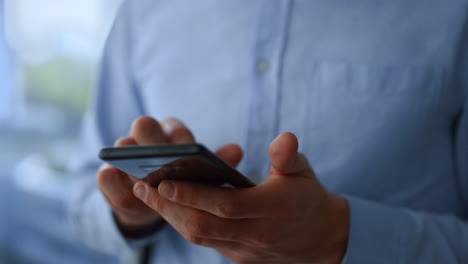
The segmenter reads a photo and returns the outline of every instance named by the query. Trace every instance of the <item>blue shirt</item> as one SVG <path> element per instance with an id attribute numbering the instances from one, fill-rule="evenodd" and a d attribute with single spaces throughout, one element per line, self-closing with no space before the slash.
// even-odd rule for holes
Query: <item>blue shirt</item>
<path id="1" fill-rule="evenodd" d="M 102 146 L 111 146 L 116 139 L 127 135 L 132 121 L 143 114 L 160 119 L 178 117 L 193 131 L 198 141 L 213 149 L 230 142 L 239 143 L 246 154 L 238 170 L 258 182 L 264 180 L 269 168 L 268 146 L 274 137 L 285 130 L 298 135 L 301 151 L 305 154 L 321 182 L 329 191 L 345 196 L 350 203 L 351 221 L 348 249 L 343 263 L 468 263 L 468 50 L 468 2 L 463 0 L 392 1 L 372 0 L 347 1 L 343 0 L 278 0 L 196 1 L 167 1 L 141 0 L 125 2 L 106 46 L 94 107 L 84 126 L 82 147 L 73 163 L 76 182 L 71 200 L 70 213 L 73 225 L 82 239 L 96 249 L 115 254 L 129 247 L 116 228 L 109 209 L 95 184 L 95 172 L 100 163 L 96 156 Z M 212 249 L 188 243 L 169 225 L 150 239 L 155 242 L 154 263 L 231 263 Z"/>
<path id="2" fill-rule="evenodd" d="M 18 101 L 14 92 L 13 75 L 14 77 L 13 62 L 11 56 L 11 52 L 7 44 L 6 34 L 5 15 L 5 4 L 3 0 L 0 0 L 0 78 L 1 82 L 0 91 L 0 123 L 4 123 L 7 121 L 12 121 L 14 110 L 17 106 Z"/>

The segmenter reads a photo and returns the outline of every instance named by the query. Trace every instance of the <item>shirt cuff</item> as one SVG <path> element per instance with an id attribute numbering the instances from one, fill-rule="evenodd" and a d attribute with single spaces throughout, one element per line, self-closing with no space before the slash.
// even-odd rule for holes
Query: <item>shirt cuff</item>
<path id="1" fill-rule="evenodd" d="M 398 263 L 397 257 L 398 255 L 398 247 L 400 240 L 398 226 L 402 226 L 402 218 L 398 217 L 399 213 L 397 209 L 386 206 L 370 201 L 350 196 L 343 195 L 348 201 L 350 209 L 350 231 L 347 251 L 341 264 L 361 264 L 372 263 L 389 264 Z"/>
<path id="2" fill-rule="evenodd" d="M 151 230 L 149 235 L 143 237 L 137 238 L 128 238 L 127 237 L 126 242 L 129 247 L 134 250 L 139 250 L 141 249 L 145 246 L 149 244 L 153 244 L 157 242 L 160 238 L 159 234 L 161 233 L 162 229 L 166 227 L 167 225 L 166 221 L 162 220 L 153 230 Z M 117 224 L 115 218 L 114 219 L 115 224 L 117 227 Z"/>
<path id="3" fill-rule="evenodd" d="M 138 254 L 138 250 L 148 243 L 156 242 L 159 237 L 160 230 L 147 237 L 140 239 L 126 239 L 121 233 L 115 220 L 111 209 L 102 194 L 98 191 L 94 190 L 79 204 L 74 205 L 75 209 L 71 214 L 71 222 L 77 235 L 86 244 L 91 248 L 106 254 L 112 255 L 133 254 Z"/>

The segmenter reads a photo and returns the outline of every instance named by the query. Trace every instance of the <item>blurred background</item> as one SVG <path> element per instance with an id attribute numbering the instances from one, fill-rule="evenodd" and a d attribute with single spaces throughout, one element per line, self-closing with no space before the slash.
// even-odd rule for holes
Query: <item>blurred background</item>
<path id="1" fill-rule="evenodd" d="M 0 263 L 116 263 L 115 259 L 88 250 L 73 239 L 67 227 L 64 201 L 67 182 L 66 163 L 75 145 L 81 118 L 90 103 L 92 88 L 95 81 L 101 50 L 121 0 L 0 0 L 0 145 L 1 149 L 0 154 Z"/>

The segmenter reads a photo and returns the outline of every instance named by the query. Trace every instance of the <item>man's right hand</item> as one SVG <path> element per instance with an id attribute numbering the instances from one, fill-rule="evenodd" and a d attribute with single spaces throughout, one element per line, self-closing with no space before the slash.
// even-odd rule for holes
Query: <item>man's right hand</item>
<path id="1" fill-rule="evenodd" d="M 125 237 L 132 238 L 144 237 L 153 231 L 163 220 L 157 212 L 147 206 L 139 199 L 134 196 L 133 191 L 133 185 L 140 180 L 116 168 L 106 164 L 100 168 L 97 174 L 97 180 L 98 186 L 112 208 L 117 223 L 121 232 Z M 141 145 L 171 143 L 177 144 L 188 143 L 194 143 L 194 138 L 192 134 L 182 123 L 175 119 L 170 119 L 164 120 L 161 124 L 151 117 L 141 117 L 134 122 L 129 136 L 116 141 L 115 146 Z"/>

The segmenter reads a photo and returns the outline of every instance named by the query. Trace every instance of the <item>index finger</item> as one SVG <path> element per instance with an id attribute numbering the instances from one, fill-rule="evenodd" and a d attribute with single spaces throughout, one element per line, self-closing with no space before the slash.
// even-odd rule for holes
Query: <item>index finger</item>
<path id="1" fill-rule="evenodd" d="M 168 136 L 170 143 L 179 144 L 190 143 L 194 143 L 195 139 L 193 135 L 189 129 L 180 121 L 177 119 L 173 118 L 169 118 L 161 122 L 161 124 L 162 128 L 167 136 Z"/>
<path id="2" fill-rule="evenodd" d="M 130 136 L 135 140 L 138 145 L 158 144 L 165 143 L 170 143 L 169 138 L 163 130 L 160 124 L 153 118 L 147 116 L 143 116 L 134 121 L 131 129 Z"/>
<path id="3" fill-rule="evenodd" d="M 179 204 L 205 211 L 222 218 L 236 219 L 274 217 L 278 217 L 289 216 L 291 204 L 285 197 L 273 192 L 265 185 L 259 185 L 255 187 L 247 188 L 229 188 L 212 186 L 204 184 L 191 183 L 182 181 L 163 181 L 158 188 L 159 194 L 165 198 Z"/>

